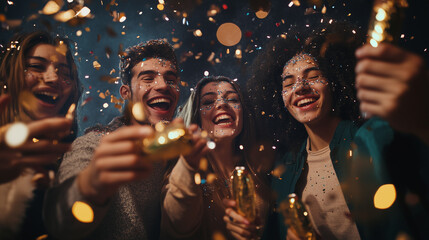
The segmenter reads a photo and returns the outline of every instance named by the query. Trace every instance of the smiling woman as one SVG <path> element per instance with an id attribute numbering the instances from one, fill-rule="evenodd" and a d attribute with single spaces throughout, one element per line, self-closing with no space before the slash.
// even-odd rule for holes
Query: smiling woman
<path id="1" fill-rule="evenodd" d="M 59 143 L 65 136 L 69 136 L 68 140 L 74 139 L 76 132 L 76 123 L 72 128 L 73 120 L 73 113 L 68 114 L 68 118 L 64 117 L 73 104 L 76 104 L 80 95 L 80 91 L 77 70 L 70 49 L 68 39 L 53 37 L 47 32 L 38 31 L 19 34 L 12 39 L 2 59 L 0 70 L 1 97 L 0 142 L 0 184 L 0 239 L 33 239 L 45 233 L 41 214 L 45 190 L 48 186 L 59 157 L 70 148 L 70 143 Z M 11 146 L 4 143 L 6 133 L 15 137 L 11 126 L 16 126 L 19 120 L 27 133 L 19 144 Z"/>
<path id="2" fill-rule="evenodd" d="M 243 97 L 239 87 L 236 83 L 227 77 L 219 76 L 202 78 L 199 82 L 181 113 L 187 123 L 192 123 L 197 125 L 216 141 L 216 148 L 204 156 L 192 154 L 180 158 L 169 177 L 168 182 L 164 187 L 163 214 L 162 225 L 163 239 L 179 238 L 184 237 L 188 239 L 209 239 L 216 238 L 216 234 L 220 234 L 228 239 L 244 237 L 258 237 L 261 232 L 261 227 L 264 223 L 268 208 L 267 197 L 267 186 L 263 175 L 255 172 L 256 168 L 249 155 L 251 147 L 250 139 L 251 134 L 250 121 L 244 103 Z M 254 221 L 250 216 L 241 216 L 236 211 L 236 203 L 224 199 L 231 199 L 231 176 L 236 166 L 244 166 L 250 169 L 255 182 L 256 194 L 255 198 L 257 216 Z M 213 179 L 208 178 L 201 180 L 199 171 L 203 171 L 202 175 L 207 175 L 207 169 L 217 177 Z M 205 159 L 200 161 L 201 157 Z"/>

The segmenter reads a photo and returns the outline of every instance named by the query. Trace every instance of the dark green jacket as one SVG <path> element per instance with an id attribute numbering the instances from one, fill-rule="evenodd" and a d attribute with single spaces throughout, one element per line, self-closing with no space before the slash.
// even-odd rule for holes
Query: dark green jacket
<path id="1" fill-rule="evenodd" d="M 343 191 L 348 206 L 357 224 L 362 239 L 394 239 L 401 231 L 416 236 L 415 231 L 409 229 L 410 221 L 403 205 L 406 189 L 410 186 L 398 186 L 402 189 L 396 189 L 398 195 L 397 199 L 392 206 L 385 210 L 375 209 L 373 201 L 374 194 L 381 185 L 394 183 L 397 188 L 398 178 L 392 179 L 392 171 L 402 170 L 402 166 L 398 168 L 398 164 L 406 164 L 412 162 L 399 159 L 393 168 L 387 164 L 388 160 L 398 157 L 389 158 L 399 150 L 404 150 L 405 146 L 400 149 L 392 149 L 397 135 L 385 121 L 374 118 L 359 127 L 348 121 L 341 121 L 338 126 L 330 143 L 331 159 Z M 286 168 L 280 178 L 273 178 L 272 186 L 277 196 L 277 205 L 287 199 L 288 194 L 293 193 L 307 158 L 306 143 L 305 141 L 298 152 L 294 153 L 288 152 L 276 165 L 282 165 Z M 429 160 L 428 148 L 413 142 L 414 146 L 419 145 L 413 153 L 418 155 L 418 165 L 426 165 Z M 277 214 L 277 230 L 281 239 L 285 239 L 287 230 L 282 214 Z M 401 178 L 410 176 L 419 175 L 418 168 L 407 169 Z M 428 195 L 427 185 L 423 184 L 423 195 Z M 426 216 L 414 218 L 428 221 L 426 211 Z M 419 178 L 412 181 L 412 185 L 423 180 Z"/>

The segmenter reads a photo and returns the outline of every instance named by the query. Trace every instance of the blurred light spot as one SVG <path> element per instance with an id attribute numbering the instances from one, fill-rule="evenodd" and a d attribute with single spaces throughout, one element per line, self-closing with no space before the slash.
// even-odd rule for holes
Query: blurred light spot
<path id="1" fill-rule="evenodd" d="M 204 71 L 204 76 L 208 76 L 209 74 L 209 72 L 208 71 Z"/>
<path id="2" fill-rule="evenodd" d="M 204 171 L 204 172 L 207 171 L 208 167 L 208 161 L 207 159 L 203 157 L 203 158 L 200 159 L 199 166 L 199 170 Z"/>
<path id="3" fill-rule="evenodd" d="M 380 186 L 376 192 L 374 196 L 374 206 L 378 209 L 386 209 L 388 208 L 395 202 L 396 198 L 396 192 L 395 188 L 393 184 L 385 184 L 381 186 Z"/>
<path id="4" fill-rule="evenodd" d="M 93 67 L 97 70 L 99 70 L 101 68 L 101 64 L 99 63 L 97 62 L 99 61 L 93 61 Z"/>
<path id="5" fill-rule="evenodd" d="M 146 115 L 144 111 L 144 107 L 143 103 L 139 102 L 133 104 L 132 109 L 132 115 L 137 121 L 144 122 L 146 119 Z"/>
<path id="6" fill-rule="evenodd" d="M 268 11 L 260 10 L 255 13 L 255 14 L 259 19 L 263 19 L 267 17 L 269 13 Z"/>
<path id="7" fill-rule="evenodd" d="M 209 141 L 208 140 L 207 145 L 208 148 L 213 150 L 214 148 L 215 150 L 216 144 L 214 141 Z"/>
<path id="8" fill-rule="evenodd" d="M 168 138 L 172 140 L 177 139 L 184 135 L 185 135 L 185 130 L 181 129 L 176 129 L 174 130 L 173 130 L 169 132 L 168 133 Z"/>
<path id="9" fill-rule="evenodd" d="M 193 32 L 194 36 L 199 37 L 203 36 L 202 35 L 202 31 L 199 29 L 198 29 Z"/>
<path id="10" fill-rule="evenodd" d="M 161 4 L 161 3 L 157 5 L 157 9 L 161 11 L 165 10 L 164 9 L 164 4 Z"/>
<path id="11" fill-rule="evenodd" d="M 121 23 L 125 21 L 126 19 L 125 13 L 121 12 L 119 15 L 119 22 L 121 22 Z"/>
<path id="12" fill-rule="evenodd" d="M 239 149 L 242 150 L 244 149 L 243 145 L 239 145 Z"/>
<path id="13" fill-rule="evenodd" d="M 39 139 L 35 138 L 34 138 L 31 140 L 35 143 L 39 142 Z"/>
<path id="14" fill-rule="evenodd" d="M 55 20 L 61 22 L 66 22 L 70 20 L 75 17 L 75 11 L 72 9 L 68 9 L 70 10 L 58 12 L 54 17 Z"/>
<path id="15" fill-rule="evenodd" d="M 104 108 L 108 108 L 109 104 L 108 103 L 104 103 L 103 106 Z"/>
<path id="16" fill-rule="evenodd" d="M 216 34 L 218 41 L 222 44 L 226 46 L 233 46 L 240 42 L 242 35 L 241 29 L 235 24 L 233 23 L 225 23 L 220 26 L 219 27 Z"/>
<path id="17" fill-rule="evenodd" d="M 236 49 L 235 53 L 235 57 L 239 59 L 243 58 L 242 57 L 242 51 L 240 49 Z"/>
<path id="18" fill-rule="evenodd" d="M 8 146 L 12 148 L 15 148 L 20 146 L 25 143 L 29 135 L 29 130 L 26 124 L 19 122 L 10 125 L 7 129 L 5 135 L 5 141 Z"/>
<path id="19" fill-rule="evenodd" d="M 51 15 L 57 13 L 61 8 L 61 6 L 55 1 L 48 1 L 42 10 L 42 13 L 46 15 Z"/>
<path id="20" fill-rule="evenodd" d="M 165 4 L 165 1 L 163 0 L 158 0 L 159 4 Z"/>
<path id="21" fill-rule="evenodd" d="M 379 8 L 377 11 L 376 18 L 376 20 L 381 21 L 383 21 L 386 17 L 386 12 L 383 8 Z"/>
<path id="22" fill-rule="evenodd" d="M 79 201 L 77 201 L 73 204 L 72 209 L 72 213 L 75 218 L 79 221 L 85 223 L 89 223 L 93 222 L 94 218 L 94 214 L 92 209 L 87 203 Z"/>
<path id="23" fill-rule="evenodd" d="M 201 183 L 201 177 L 199 173 L 195 173 L 194 178 L 195 183 L 198 185 L 202 184 Z"/>
<path id="24" fill-rule="evenodd" d="M 86 7 L 84 7 L 75 15 L 78 15 L 80 17 L 85 17 L 89 15 L 91 11 L 88 7 L 84 6 Z"/>
<path id="25" fill-rule="evenodd" d="M 158 139 L 158 143 L 160 144 L 164 144 L 166 141 L 165 137 L 164 136 L 160 136 Z"/>
<path id="26" fill-rule="evenodd" d="M 373 48 L 378 47 L 378 42 L 376 40 L 372 39 L 370 41 L 371 46 L 375 47 Z"/>
<path id="27" fill-rule="evenodd" d="M 77 30 L 76 32 L 76 36 L 78 36 L 78 37 L 82 35 L 82 31 L 81 30 Z"/>

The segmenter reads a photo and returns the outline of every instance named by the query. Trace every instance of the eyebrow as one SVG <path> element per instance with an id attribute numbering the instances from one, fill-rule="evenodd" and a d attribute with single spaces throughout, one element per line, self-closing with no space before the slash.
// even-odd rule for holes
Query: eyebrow
<path id="1" fill-rule="evenodd" d="M 139 73 L 137 77 L 138 79 L 140 76 L 147 75 L 155 75 L 159 72 L 152 70 L 145 70 L 147 71 L 143 71 L 139 72 Z M 176 77 L 178 77 L 177 73 L 173 71 L 167 71 L 162 75 L 172 75 Z"/>
<path id="2" fill-rule="evenodd" d="M 202 98 L 208 95 L 217 95 L 217 92 L 208 92 L 204 93 L 201 97 Z M 234 94 L 238 94 L 237 91 L 233 91 L 229 90 L 230 91 L 226 91 L 225 95 Z"/>
<path id="3" fill-rule="evenodd" d="M 50 61 L 43 57 L 35 56 L 28 56 L 29 59 L 34 59 L 40 61 L 44 63 L 48 64 L 52 61 Z M 68 64 L 62 63 L 58 63 L 59 66 L 66 67 L 68 68 L 69 66 Z"/>
<path id="4" fill-rule="evenodd" d="M 320 68 L 318 67 L 312 67 L 308 68 L 304 70 L 304 74 L 307 74 L 311 71 L 316 70 L 320 70 Z M 283 82 L 286 78 L 293 76 L 291 74 L 284 76 L 282 79 Z"/>

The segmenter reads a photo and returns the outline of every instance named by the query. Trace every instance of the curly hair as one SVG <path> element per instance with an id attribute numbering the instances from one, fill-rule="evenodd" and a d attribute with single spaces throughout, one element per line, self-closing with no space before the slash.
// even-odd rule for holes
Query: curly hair
<path id="1" fill-rule="evenodd" d="M 120 60 L 119 66 L 120 72 L 120 79 L 124 85 L 130 85 L 132 76 L 131 72 L 132 68 L 138 63 L 146 59 L 153 58 L 159 58 L 170 61 L 174 66 L 177 71 L 179 69 L 176 55 L 173 48 L 169 43 L 164 40 L 159 39 L 157 40 L 150 40 L 146 42 L 133 46 L 126 49 Z"/>
<path id="2" fill-rule="evenodd" d="M 299 53 L 307 53 L 316 59 L 321 70 L 328 80 L 333 94 L 333 112 L 342 119 L 346 120 L 360 121 L 359 107 L 354 86 L 355 75 L 354 70 L 356 63 L 354 52 L 357 47 L 362 44 L 361 38 L 351 26 L 345 23 L 336 22 L 331 24 L 326 23 L 311 29 L 292 29 L 282 37 L 276 39 L 268 44 L 265 49 L 254 61 L 252 67 L 252 74 L 247 83 L 247 88 L 249 96 L 248 100 L 257 126 L 261 126 L 256 133 L 258 138 L 270 139 L 282 150 L 298 147 L 307 136 L 304 126 L 287 113 L 282 97 L 282 74 L 284 65 L 292 58 Z"/>

